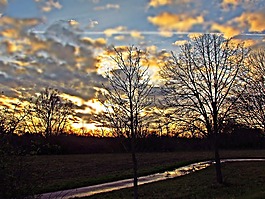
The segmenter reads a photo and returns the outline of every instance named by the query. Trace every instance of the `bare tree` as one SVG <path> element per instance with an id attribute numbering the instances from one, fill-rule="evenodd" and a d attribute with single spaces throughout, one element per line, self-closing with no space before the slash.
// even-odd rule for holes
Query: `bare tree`
<path id="1" fill-rule="evenodd" d="M 240 98 L 239 102 L 237 103 L 237 107 L 236 112 L 239 117 L 238 120 L 252 127 L 262 129 L 265 133 L 265 109 L 264 111 L 265 105 L 265 48 L 259 48 L 252 51 L 248 57 L 247 61 L 248 67 L 248 72 L 244 78 L 245 83 L 246 81 L 246 86 L 244 94 Z"/>
<path id="2" fill-rule="evenodd" d="M 135 146 L 137 137 L 141 134 L 140 128 L 145 115 L 145 109 L 152 103 L 149 97 L 153 87 L 150 83 L 150 77 L 148 74 L 148 67 L 144 67 L 142 64 L 146 56 L 144 52 L 133 46 L 125 48 L 114 48 L 115 56 L 111 57 L 116 67 L 109 70 L 106 75 L 109 81 L 109 85 L 104 85 L 105 92 L 102 93 L 103 97 L 102 102 L 105 108 L 104 115 L 105 126 L 109 127 L 114 130 L 117 136 L 121 135 L 130 139 L 133 165 L 134 179 L 134 198 L 138 198 L 138 191 L 137 166 L 136 151 Z"/>
<path id="3" fill-rule="evenodd" d="M 189 126 L 194 130 L 198 130 L 206 136 L 210 137 L 212 141 L 215 155 L 216 178 L 218 183 L 223 183 L 219 153 L 218 140 L 219 133 L 222 131 L 223 124 L 228 117 L 235 102 L 238 98 L 238 94 L 243 90 L 242 83 L 239 78 L 241 70 L 244 66 L 244 59 L 247 53 L 242 44 L 234 44 L 230 39 L 226 40 L 221 36 L 209 34 L 205 34 L 196 37 L 186 44 L 180 47 L 180 51 L 178 55 L 172 54 L 168 59 L 161 71 L 161 75 L 165 81 L 165 92 L 166 96 L 165 100 L 168 106 L 175 108 L 175 116 L 177 120 Z"/>
<path id="4" fill-rule="evenodd" d="M 34 100 L 30 106 L 30 110 L 31 114 L 29 114 L 29 118 L 30 123 L 28 125 L 30 132 L 41 133 L 46 137 L 52 136 L 53 135 L 57 135 L 63 132 L 74 114 L 73 107 L 73 102 L 69 101 L 62 98 L 57 90 L 49 88 L 47 88 L 41 92 L 39 96 Z"/>
<path id="5" fill-rule="evenodd" d="M 22 122 L 27 115 L 28 113 L 29 112 L 18 103 L 14 103 L 6 107 L 1 107 L 0 110 L 0 135 L 9 135 L 15 133 L 21 133 L 17 131 L 20 131 L 22 127 Z"/>

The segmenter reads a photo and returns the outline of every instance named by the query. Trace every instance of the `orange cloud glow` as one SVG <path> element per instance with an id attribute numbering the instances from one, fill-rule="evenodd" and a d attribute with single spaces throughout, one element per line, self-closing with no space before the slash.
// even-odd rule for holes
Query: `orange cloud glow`
<path id="1" fill-rule="evenodd" d="M 22 51 L 23 49 L 23 45 L 22 45 L 15 41 L 6 40 L 4 43 L 6 44 L 6 49 L 7 53 L 11 54 L 17 52 Z"/>
<path id="2" fill-rule="evenodd" d="M 223 0 L 222 2 L 222 6 L 226 8 L 226 7 L 230 5 L 236 6 L 242 1 L 240 0 Z"/>
<path id="3" fill-rule="evenodd" d="M 68 21 L 69 25 L 74 26 L 75 27 L 79 25 L 79 22 L 75 20 L 72 19 Z"/>
<path id="4" fill-rule="evenodd" d="M 69 100 L 76 105 L 80 106 L 84 104 L 84 100 L 82 98 L 75 96 L 63 93 L 59 95 L 61 95 L 61 97 L 63 97 L 65 99 Z"/>
<path id="5" fill-rule="evenodd" d="M 211 27 L 211 30 L 220 32 L 220 33 L 224 34 L 224 37 L 229 38 L 230 38 L 239 34 L 240 34 L 241 31 L 240 30 L 238 27 L 235 27 L 231 25 L 223 25 L 215 23 L 213 23 Z"/>
<path id="6" fill-rule="evenodd" d="M 0 31 L 0 35 L 3 36 L 3 40 L 6 46 L 7 50 L 8 53 L 12 53 L 23 50 L 23 45 L 28 43 L 28 41 L 26 41 L 28 36 L 25 34 L 25 30 L 30 27 L 32 27 L 40 23 L 41 21 L 42 20 L 33 18 L 29 19 L 17 19 L 10 17 L 5 16 L 0 18 L 0 27 L 1 25 L 3 29 L 4 30 Z"/>
<path id="7" fill-rule="evenodd" d="M 3 37 L 14 38 L 15 39 L 19 38 L 19 32 L 17 32 L 17 30 L 13 28 L 14 29 L 8 28 L 10 29 L 6 29 L 1 32 L 0 33 Z"/>
<path id="8" fill-rule="evenodd" d="M 179 5 L 184 5 L 192 2 L 195 3 L 195 1 L 193 0 L 150 0 L 148 6 L 151 7 L 156 7 L 170 5 L 174 5 L 172 4 Z"/>
<path id="9" fill-rule="evenodd" d="M 261 12 L 256 12 L 252 13 L 248 12 L 244 12 L 246 13 L 243 13 L 238 17 L 232 19 L 224 24 L 213 23 L 211 27 L 212 32 L 213 31 L 218 31 L 224 34 L 225 37 L 228 38 L 238 35 L 242 32 L 248 31 L 251 32 L 261 32 L 265 30 L 265 13 Z"/>
<path id="10" fill-rule="evenodd" d="M 23 29 L 22 28 L 35 26 L 36 25 L 40 23 L 42 21 L 39 19 L 34 18 L 24 19 L 16 19 L 11 17 L 5 16 L 0 18 L 0 25 L 2 26 L 9 25 L 18 29 L 19 30 Z"/>
<path id="11" fill-rule="evenodd" d="M 18 98 L 5 96 L 6 95 L 0 95 L 0 106 L 3 107 L 13 108 L 18 105 L 19 105 L 20 108 L 28 104 L 29 103 L 25 102 L 22 103 Z M 19 95 L 19 93 L 14 89 L 12 89 L 12 92 L 16 94 L 18 97 Z"/>
<path id="12" fill-rule="evenodd" d="M 265 30 L 265 13 L 263 12 L 256 12 L 252 13 L 248 12 L 246 13 L 244 13 L 240 16 L 234 19 L 239 25 L 239 26 L 243 28 L 247 28 L 250 32 L 260 32 Z"/>
<path id="13" fill-rule="evenodd" d="M 28 50 L 26 52 L 29 54 L 33 54 L 38 51 L 42 50 L 47 49 L 50 47 L 50 42 L 48 42 L 42 41 L 34 37 L 29 37 L 24 39 L 26 44 L 31 47 L 26 49 Z"/>
<path id="14" fill-rule="evenodd" d="M 158 15 L 153 17 L 148 17 L 148 21 L 157 26 L 162 30 L 166 30 L 173 31 L 171 30 L 182 31 L 187 31 L 191 29 L 194 25 L 198 24 L 202 24 L 204 21 L 204 20 L 202 16 L 193 17 L 188 14 L 174 14 L 167 12 L 163 12 Z"/>
<path id="15" fill-rule="evenodd" d="M 157 7 L 171 4 L 172 2 L 172 0 L 152 0 L 149 2 L 149 6 L 152 7 Z"/>
<path id="16" fill-rule="evenodd" d="M 90 45 L 94 45 L 96 47 L 102 47 L 102 46 L 106 45 L 107 42 L 106 39 L 102 38 L 93 39 L 89 37 L 83 37 L 81 40 L 81 41 Z"/>

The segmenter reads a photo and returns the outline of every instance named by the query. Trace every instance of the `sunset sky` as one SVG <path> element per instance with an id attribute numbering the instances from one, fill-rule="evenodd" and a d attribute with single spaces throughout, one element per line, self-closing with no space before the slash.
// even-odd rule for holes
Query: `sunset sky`
<path id="1" fill-rule="evenodd" d="M 95 101 L 96 93 L 106 81 L 104 77 L 104 69 L 110 67 L 106 60 L 108 56 L 107 50 L 112 46 L 135 45 L 150 52 L 154 57 L 150 61 L 150 68 L 154 78 L 158 78 L 156 72 L 160 63 L 157 59 L 166 52 L 178 50 L 178 45 L 184 44 L 192 35 L 199 33 L 221 33 L 226 37 L 233 37 L 241 40 L 245 40 L 247 44 L 253 46 L 265 44 L 265 0 L 107 0 L 0 0 L 0 40 L 1 44 L 0 65 L 0 79 L 2 104 L 6 104 L 29 98 L 47 87 L 53 87 L 62 92 L 64 97 L 72 100 L 80 107 L 77 111 L 80 117 L 82 117 L 99 110 L 99 103 Z"/>

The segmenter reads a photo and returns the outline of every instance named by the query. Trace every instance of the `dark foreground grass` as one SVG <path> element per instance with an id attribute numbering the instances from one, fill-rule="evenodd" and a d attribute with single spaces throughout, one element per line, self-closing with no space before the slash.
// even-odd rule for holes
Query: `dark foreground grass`
<path id="1" fill-rule="evenodd" d="M 223 164 L 224 185 L 217 184 L 215 180 L 215 172 L 214 165 L 208 168 L 191 174 L 173 179 L 158 182 L 139 186 L 139 198 L 150 199 L 164 199 L 183 198 L 190 199 L 194 198 L 199 199 L 213 198 L 224 199 L 236 198 L 241 199 L 252 199 L 265 198 L 265 162 L 241 162 L 239 163 L 227 163 Z M 85 199 L 120 199 L 118 198 L 126 199 L 133 198 L 133 191 L 131 188 L 92 196 Z"/>
<path id="2" fill-rule="evenodd" d="M 126 153 L 122 154 L 98 154 L 76 155 L 61 155 L 39 156 L 23 156 L 19 165 L 26 165 L 24 171 L 28 171 L 27 175 L 31 182 L 37 185 L 36 192 L 41 193 L 91 185 L 128 178 L 132 177 L 132 170 L 131 155 Z M 191 151 L 189 152 L 155 153 L 141 153 L 137 155 L 139 166 L 139 175 L 145 175 L 175 168 L 193 162 L 212 159 L 213 155 L 212 152 L 204 151 Z M 261 158 L 265 157 L 265 150 L 243 150 L 239 151 L 221 151 L 221 158 L 238 158 L 242 157 L 247 158 Z M 19 163 L 15 162 L 16 166 Z M 206 172 L 211 172 L 211 168 L 210 170 Z"/>

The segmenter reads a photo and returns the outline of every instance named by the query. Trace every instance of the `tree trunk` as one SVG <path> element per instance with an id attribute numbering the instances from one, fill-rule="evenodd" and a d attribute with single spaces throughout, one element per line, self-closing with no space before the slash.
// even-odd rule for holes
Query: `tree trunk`
<path id="1" fill-rule="evenodd" d="M 221 184 L 223 183 L 222 171 L 221 170 L 221 165 L 219 151 L 219 139 L 218 134 L 219 136 L 218 125 L 218 113 L 216 105 L 216 102 L 213 102 L 212 106 L 213 108 L 213 116 L 214 132 L 214 148 L 215 160 L 216 178 L 217 182 Z"/>
<path id="2" fill-rule="evenodd" d="M 133 165 L 133 172 L 134 178 L 133 183 L 134 187 L 133 185 L 134 189 L 134 199 L 138 199 L 138 179 L 137 168 L 138 170 L 137 161 L 136 155 L 135 144 L 135 137 L 132 137 L 131 146 L 132 159 Z"/>
<path id="3" fill-rule="evenodd" d="M 215 163 L 216 175 L 216 179 L 218 183 L 222 184 L 223 182 L 222 172 L 221 169 L 221 165 L 219 153 L 219 149 L 217 144 L 216 142 L 214 147 L 215 159 Z"/>

